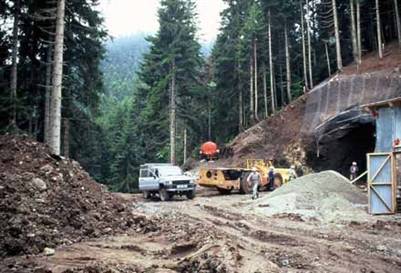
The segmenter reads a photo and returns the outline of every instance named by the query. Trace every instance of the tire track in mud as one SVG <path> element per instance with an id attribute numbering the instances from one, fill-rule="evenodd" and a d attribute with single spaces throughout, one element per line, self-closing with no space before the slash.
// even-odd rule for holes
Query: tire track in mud
<path id="1" fill-rule="evenodd" d="M 307 229 L 288 227 L 279 231 L 275 231 L 280 229 L 276 223 L 277 219 L 261 220 L 251 216 L 230 212 L 220 208 L 208 205 L 199 207 L 206 214 L 197 219 L 207 221 L 216 228 L 227 234 L 228 237 L 234 237 L 239 241 L 249 245 L 250 248 L 258 247 L 260 251 L 269 253 L 270 260 L 281 268 L 295 268 L 299 270 L 314 271 L 323 266 L 328 270 L 331 268 L 334 272 L 342 272 L 343 269 L 360 271 L 365 272 L 401 272 L 401 261 L 400 257 L 391 253 L 385 253 L 387 256 L 383 258 L 383 253 L 378 253 L 374 247 L 372 249 L 372 242 L 383 240 L 382 236 L 366 235 L 360 238 L 360 230 L 347 228 L 340 232 L 336 230 L 331 233 L 330 230 L 314 229 Z M 291 224 L 298 224 L 293 220 Z"/>

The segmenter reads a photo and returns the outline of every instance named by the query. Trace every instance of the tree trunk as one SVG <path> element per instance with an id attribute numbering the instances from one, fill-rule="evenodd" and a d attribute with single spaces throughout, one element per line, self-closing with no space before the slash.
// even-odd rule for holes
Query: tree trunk
<path id="1" fill-rule="evenodd" d="M 260 119 L 258 117 L 258 75 L 257 56 L 257 42 L 256 38 L 254 38 L 253 43 L 253 52 L 254 58 L 253 56 L 254 62 L 254 98 L 255 102 L 254 103 L 254 108 L 255 118 L 256 120 Z"/>
<path id="2" fill-rule="evenodd" d="M 336 53 L 337 63 L 337 67 L 339 71 L 342 71 L 343 67 L 342 61 L 341 50 L 340 38 L 339 31 L 339 27 L 337 13 L 336 0 L 332 0 L 332 7 L 333 13 L 334 27 L 336 43 Z"/>
<path id="3" fill-rule="evenodd" d="M 395 12 L 396 19 L 397 33 L 398 41 L 400 49 L 401 47 L 401 29 L 400 20 L 398 4 L 398 0 L 394 0 Z"/>
<path id="4" fill-rule="evenodd" d="M 244 113 L 243 108 L 243 94 L 241 88 L 239 91 L 239 132 L 242 132 L 244 123 L 243 117 Z"/>
<path id="5" fill-rule="evenodd" d="M 358 57 L 358 50 L 357 35 L 355 19 L 354 2 L 354 0 L 350 0 L 350 4 L 351 22 L 351 29 L 352 45 L 354 62 L 357 64 L 359 64 Z"/>
<path id="6" fill-rule="evenodd" d="M 53 47 L 49 46 L 47 52 L 46 72 L 45 87 L 45 106 L 44 133 L 44 139 L 45 143 L 48 143 L 49 139 L 50 131 L 50 104 L 51 84 L 51 77 L 52 57 L 52 48 Z"/>
<path id="7" fill-rule="evenodd" d="M 360 65 L 362 61 L 362 48 L 361 35 L 361 31 L 360 14 L 360 0 L 356 0 L 356 8 L 357 32 L 357 39 L 358 57 L 358 64 Z"/>
<path id="8" fill-rule="evenodd" d="M 210 98 L 208 101 L 208 138 L 210 141 L 211 137 L 211 133 L 212 135 L 211 128 L 211 107 Z"/>
<path id="9" fill-rule="evenodd" d="M 309 0 L 307 0 L 306 3 L 307 11 L 307 15 L 308 15 L 306 23 L 307 23 L 307 34 L 308 52 L 308 62 L 309 76 L 309 80 L 310 88 L 312 89 L 314 86 L 313 82 L 312 63 L 312 54 L 311 39 L 310 34 L 311 30 L 310 23 L 310 13 Z"/>
<path id="10" fill-rule="evenodd" d="M 183 164 L 185 164 L 187 160 L 187 128 L 184 128 L 184 140 L 183 147 L 184 145 L 183 150 Z"/>
<path id="11" fill-rule="evenodd" d="M 275 97 L 274 78 L 274 77 L 272 53 L 272 42 L 271 23 L 271 12 L 269 9 L 268 14 L 268 33 L 269 53 L 269 67 L 270 79 L 271 97 L 271 101 L 272 111 L 274 114 L 276 110 Z"/>
<path id="12" fill-rule="evenodd" d="M 304 84 L 307 89 L 309 89 L 308 79 L 307 70 L 307 62 L 306 51 L 305 36 L 304 21 L 303 4 L 303 0 L 300 1 L 301 20 L 301 31 L 302 43 L 303 61 L 303 68 L 304 80 Z"/>
<path id="13" fill-rule="evenodd" d="M 328 72 L 329 76 L 331 76 L 331 71 L 330 62 L 330 58 L 328 48 L 328 44 L 326 41 L 325 45 L 325 49 L 326 55 L 327 64 Z"/>
<path id="14" fill-rule="evenodd" d="M 279 84 L 280 90 L 281 104 L 282 108 L 285 104 L 285 95 L 283 83 L 284 81 L 283 72 L 283 68 L 281 64 L 279 66 L 280 76 L 280 80 Z"/>
<path id="15" fill-rule="evenodd" d="M 70 134 L 70 123 L 68 118 L 64 118 L 63 121 L 64 132 L 63 139 L 63 153 L 64 157 L 69 158 L 70 154 L 70 148 L 69 150 L 70 144 L 69 138 Z"/>
<path id="16" fill-rule="evenodd" d="M 17 66 L 18 44 L 18 29 L 20 10 L 20 0 L 16 0 L 14 3 L 14 18 L 12 36 L 13 34 L 12 43 L 12 60 L 11 73 L 10 86 L 11 96 L 12 110 L 11 114 L 10 127 L 14 132 L 17 128 Z"/>
<path id="17" fill-rule="evenodd" d="M 285 42 L 286 68 L 286 78 L 287 84 L 286 82 L 287 89 L 287 93 L 288 103 L 292 102 L 291 85 L 292 85 L 291 80 L 291 72 L 290 57 L 289 46 L 288 35 L 287 24 L 285 24 L 285 29 L 284 27 L 285 33 Z"/>
<path id="18" fill-rule="evenodd" d="M 266 119 L 268 116 L 268 106 L 267 91 L 267 87 L 266 72 L 266 68 L 264 62 L 263 65 L 263 84 L 264 100 L 265 116 Z"/>
<path id="19" fill-rule="evenodd" d="M 176 162 L 176 152 L 175 154 L 176 146 L 176 89 L 176 70 L 175 59 L 173 59 L 172 64 L 171 70 L 172 76 L 170 92 L 170 145 L 170 163 L 175 164 Z"/>
<path id="20" fill-rule="evenodd" d="M 381 29 L 381 25 L 380 14 L 379 0 L 377 0 L 375 1 L 376 5 L 376 17 L 377 25 L 376 23 L 377 29 L 377 40 L 378 48 L 379 58 L 381 59 L 383 58 L 382 45 Z"/>
<path id="21" fill-rule="evenodd" d="M 240 70 L 240 66 L 241 65 L 237 64 L 237 69 L 236 71 L 237 75 L 237 79 L 238 97 L 238 107 L 239 112 L 238 127 L 239 132 L 242 132 L 244 125 L 244 114 L 243 99 L 243 95 L 241 85 Z M 210 137 L 209 138 L 210 140 Z"/>
<path id="22" fill-rule="evenodd" d="M 254 92 L 253 87 L 254 89 L 253 75 L 254 71 L 253 60 L 252 54 L 251 53 L 250 60 L 250 118 L 252 123 L 253 123 L 255 119 L 255 115 L 254 108 L 255 110 L 254 101 Z"/>
<path id="23" fill-rule="evenodd" d="M 49 145 L 53 153 L 60 155 L 60 150 L 61 118 L 61 110 L 62 88 L 63 66 L 63 57 L 64 35 L 64 26 L 65 4 L 65 0 L 59 0 L 57 6 L 56 36 L 55 37 L 54 64 L 53 68 L 52 85 L 52 90 L 50 108 L 50 120 L 49 118 L 50 130 Z"/>

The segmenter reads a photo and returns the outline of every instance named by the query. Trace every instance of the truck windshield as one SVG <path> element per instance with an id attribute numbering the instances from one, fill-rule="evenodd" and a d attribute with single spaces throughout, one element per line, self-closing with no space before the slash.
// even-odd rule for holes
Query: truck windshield
<path id="1" fill-rule="evenodd" d="M 179 167 L 175 166 L 169 166 L 167 167 L 158 167 L 160 177 L 161 176 L 179 176 L 183 174 L 182 170 Z"/>

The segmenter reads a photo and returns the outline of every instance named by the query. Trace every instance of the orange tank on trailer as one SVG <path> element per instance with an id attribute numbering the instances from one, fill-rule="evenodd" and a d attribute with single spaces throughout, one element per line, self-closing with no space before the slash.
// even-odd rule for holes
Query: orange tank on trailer
<path id="1" fill-rule="evenodd" d="M 217 158 L 219 151 L 217 144 L 211 141 L 209 141 L 202 144 L 200 152 L 201 156 L 202 157 L 209 160 L 212 159 Z"/>

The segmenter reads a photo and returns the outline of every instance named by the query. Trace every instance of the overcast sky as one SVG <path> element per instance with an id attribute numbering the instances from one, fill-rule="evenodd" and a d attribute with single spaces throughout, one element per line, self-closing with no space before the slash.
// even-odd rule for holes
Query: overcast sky
<path id="1" fill-rule="evenodd" d="M 106 20 L 105 24 L 110 34 L 114 37 L 124 36 L 137 33 L 153 33 L 157 31 L 158 27 L 157 11 L 158 9 L 160 0 L 101 0 L 101 4 L 100 8 L 104 15 Z M 213 41 L 216 37 L 220 24 L 220 13 L 224 7 L 222 0 L 196 0 L 197 4 L 198 19 L 200 28 L 199 35 L 201 41 L 208 42 Z"/>

